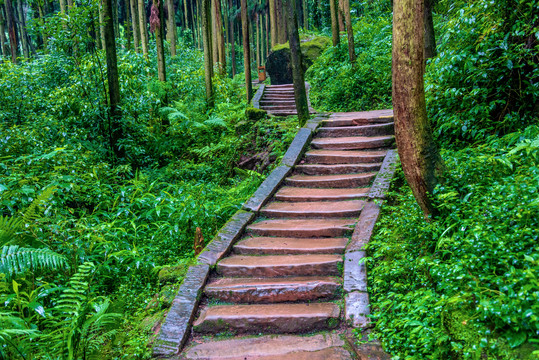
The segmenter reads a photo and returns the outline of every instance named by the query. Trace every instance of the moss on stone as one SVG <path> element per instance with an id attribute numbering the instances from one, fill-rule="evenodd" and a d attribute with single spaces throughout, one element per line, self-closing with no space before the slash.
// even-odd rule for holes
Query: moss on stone
<path id="1" fill-rule="evenodd" d="M 163 267 L 159 272 L 158 275 L 160 285 L 175 283 L 181 280 L 185 275 L 189 267 L 189 264 L 181 264 L 179 265 Z"/>
<path id="2" fill-rule="evenodd" d="M 265 118 L 267 114 L 266 110 L 259 109 L 252 107 L 248 107 L 245 111 L 245 116 L 247 120 L 251 122 L 255 122 Z"/>

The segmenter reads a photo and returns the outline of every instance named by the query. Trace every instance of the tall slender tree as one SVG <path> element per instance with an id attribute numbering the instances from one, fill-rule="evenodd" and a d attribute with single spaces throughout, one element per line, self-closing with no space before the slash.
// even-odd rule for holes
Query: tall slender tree
<path id="1" fill-rule="evenodd" d="M 393 60 L 392 69 L 393 104 L 395 119 L 396 142 L 404 173 L 416 199 L 426 217 L 435 213 L 435 209 L 429 197 L 435 186 L 444 166 L 436 145 L 433 139 L 431 127 L 427 117 L 425 100 L 423 76 L 424 60 L 424 11 L 423 0 L 395 0 L 393 15 L 393 47 L 392 56 Z"/>
<path id="2" fill-rule="evenodd" d="M 6 57 L 10 55 L 9 48 L 6 36 L 5 35 L 5 27 L 6 23 L 4 13 L 3 5 L 0 5 L 0 49 L 2 56 Z"/>
<path id="3" fill-rule="evenodd" d="M 245 81 L 247 102 L 250 102 L 252 94 L 251 66 L 250 44 L 249 41 L 250 38 L 249 33 L 249 21 L 247 9 L 247 0 L 241 0 L 241 20 L 242 24 L 243 44 L 244 61 L 245 77 Z"/>
<path id="4" fill-rule="evenodd" d="M 338 8 L 337 1 L 339 0 L 329 0 L 330 2 L 330 10 L 331 22 L 332 36 L 332 40 L 333 46 L 337 46 L 339 44 L 340 40 L 339 28 L 338 21 Z"/>
<path id="5" fill-rule="evenodd" d="M 217 43 L 217 51 L 218 63 L 220 75 L 223 76 L 226 74 L 226 52 L 222 13 L 221 2 L 220 0 L 214 0 L 215 8 L 215 26 L 216 32 L 214 38 Z"/>
<path id="6" fill-rule="evenodd" d="M 123 135 L 121 124 L 121 111 L 119 106 L 120 100 L 120 95 L 119 76 L 117 64 L 117 57 L 115 40 L 113 14 L 113 5 L 112 0 L 103 0 L 103 4 L 105 35 L 105 45 L 107 70 L 109 105 L 109 123 L 110 145 L 114 153 L 118 156 L 123 155 L 118 143 L 119 140 Z"/>
<path id="7" fill-rule="evenodd" d="M 201 4 L 201 8 L 203 43 L 205 74 L 206 98 L 207 105 L 211 108 L 214 106 L 213 89 L 212 79 L 213 75 L 212 47 L 211 28 L 211 20 L 210 16 L 211 8 L 210 0 L 202 0 Z"/>
<path id="8" fill-rule="evenodd" d="M 434 27 L 432 10 L 433 4 L 433 0 L 424 0 L 425 8 L 424 16 L 425 32 L 425 37 L 424 54 L 425 60 L 436 56 L 436 43 Z"/>
<path id="9" fill-rule="evenodd" d="M 133 40 L 135 52 L 139 52 L 140 39 L 139 20 L 138 8 L 138 4 L 137 0 L 129 0 L 130 4 L 131 14 L 131 18 L 133 34 Z"/>
<path id="10" fill-rule="evenodd" d="M 6 20 L 7 20 L 9 40 L 10 42 L 11 57 L 13 63 L 17 63 L 18 51 L 18 43 L 17 28 L 12 5 L 11 0 L 5 0 Z"/>
<path id="11" fill-rule="evenodd" d="M 28 34 L 27 35 L 25 16 L 23 4 L 23 0 L 17 0 L 17 11 L 20 34 L 21 44 L 24 58 L 28 59 L 30 56 L 30 48 Z"/>
<path id="12" fill-rule="evenodd" d="M 170 52 L 171 56 L 176 56 L 176 40 L 177 36 L 176 31 L 175 8 L 173 0 L 167 0 L 168 17 L 167 20 L 167 38 L 170 44 Z"/>
<path id="13" fill-rule="evenodd" d="M 349 58 L 351 64 L 354 65 L 356 60 L 355 49 L 354 37 L 352 25 L 351 21 L 350 4 L 350 0 L 343 0 L 343 7 L 344 15 L 346 26 L 348 42 Z"/>
<path id="14" fill-rule="evenodd" d="M 278 32 L 277 25 L 278 27 L 276 8 L 276 1 L 278 0 L 269 0 L 270 24 L 271 38 L 271 46 L 272 48 L 276 46 L 277 44 L 278 36 Z"/>
<path id="15" fill-rule="evenodd" d="M 148 59 L 148 34 L 147 29 L 146 12 L 144 0 L 138 0 L 139 23 L 140 37 L 142 50 L 145 58 Z"/>
<path id="16" fill-rule="evenodd" d="M 298 24 L 296 0 L 283 0 L 286 5 L 288 34 L 290 49 L 295 100 L 298 116 L 300 126 L 303 126 L 309 118 L 309 111 L 306 91 L 300 46 L 300 42 L 298 28 Z"/>
<path id="17" fill-rule="evenodd" d="M 152 0 L 151 14 L 150 21 L 150 27 L 151 31 L 155 34 L 156 46 L 157 59 L 158 69 L 158 79 L 163 82 L 166 82 L 166 71 L 164 49 L 164 21 L 163 0 Z"/>

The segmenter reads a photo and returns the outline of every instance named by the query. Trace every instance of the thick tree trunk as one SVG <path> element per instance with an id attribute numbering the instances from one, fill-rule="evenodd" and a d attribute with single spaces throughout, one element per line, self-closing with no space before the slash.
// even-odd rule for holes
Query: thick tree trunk
<path id="1" fill-rule="evenodd" d="M 329 0 L 330 2 L 330 12 L 331 20 L 332 38 L 333 46 L 337 46 L 339 44 L 340 40 L 339 28 L 338 19 L 338 8 L 337 1 L 339 0 Z"/>
<path id="2" fill-rule="evenodd" d="M 12 6 L 11 0 L 5 0 L 6 20 L 7 20 L 9 40 L 10 42 L 11 57 L 13 63 L 17 63 L 18 49 L 18 44 L 17 29 Z"/>
<path id="3" fill-rule="evenodd" d="M 309 29 L 308 24 L 308 19 L 309 15 L 308 8 L 308 0 L 303 0 L 303 22 L 304 30 L 308 30 Z"/>
<path id="4" fill-rule="evenodd" d="M 344 14 L 344 9 L 343 0 L 338 0 L 338 16 L 339 30 L 340 32 L 344 32 L 345 31 Z"/>
<path id="5" fill-rule="evenodd" d="M 103 12 L 105 21 L 104 24 L 106 60 L 107 66 L 107 72 L 109 99 L 109 120 L 109 127 L 110 145 L 112 149 L 117 156 L 122 156 L 123 153 L 117 144 L 119 139 L 123 136 L 121 125 L 121 111 L 119 107 L 120 97 L 119 75 L 118 73 L 116 47 L 114 34 L 113 5 L 112 0 L 103 0 Z"/>
<path id="6" fill-rule="evenodd" d="M 132 28 L 134 43 L 134 48 L 136 53 L 139 53 L 139 43 L 140 43 L 139 39 L 140 35 L 139 24 L 139 16 L 138 11 L 137 0 L 129 0 L 130 2 L 131 16 Z"/>
<path id="7" fill-rule="evenodd" d="M 348 41 L 349 59 L 351 64 L 354 65 L 356 59 L 354 38 L 353 29 L 351 21 L 350 4 L 350 0 L 343 0 L 343 7 L 347 33 Z"/>
<path id="8" fill-rule="evenodd" d="M 276 0 L 277 14 L 278 22 L 277 27 L 278 25 L 278 36 L 277 43 L 279 44 L 283 44 L 287 42 L 287 34 L 286 15 L 283 6 L 283 1 L 285 0 Z"/>
<path id="9" fill-rule="evenodd" d="M 100 29 L 101 49 L 105 50 L 106 48 L 106 40 L 105 27 L 106 23 L 105 18 L 106 17 L 105 12 L 105 1 L 108 1 L 106 0 L 101 0 L 100 2 L 99 17 Z"/>
<path id="10" fill-rule="evenodd" d="M 287 17 L 287 21 L 291 58 L 292 71 L 294 87 L 295 100 L 298 116 L 300 126 L 303 126 L 309 118 L 309 111 L 302 62 L 296 9 L 296 0 L 284 0 L 286 5 Z"/>
<path id="11" fill-rule="evenodd" d="M 175 8 L 173 0 L 167 0 L 168 17 L 167 26 L 167 37 L 170 44 L 170 52 L 171 56 L 176 56 L 176 31 Z"/>
<path id="12" fill-rule="evenodd" d="M 278 0 L 269 0 L 270 25 L 271 39 L 271 46 L 272 48 L 276 46 L 277 44 L 278 33 L 277 24 L 276 1 Z"/>
<path id="13" fill-rule="evenodd" d="M 235 40 L 235 28 L 234 17 L 231 16 L 229 20 L 230 21 L 229 28 L 230 29 L 229 38 L 231 49 L 231 64 L 232 76 L 233 78 L 236 74 L 236 61 Z M 229 9 L 232 9 L 233 4 L 232 0 L 229 0 Z"/>
<path id="14" fill-rule="evenodd" d="M 146 15 L 145 5 L 144 0 L 138 0 L 139 25 L 141 45 L 144 57 L 148 60 L 148 37 Z"/>
<path id="15" fill-rule="evenodd" d="M 423 0 L 395 0 L 393 16 L 393 62 L 392 67 L 393 85 L 393 102 L 395 121 L 396 141 L 400 158 L 406 179 L 412 190 L 415 197 L 426 217 L 434 214 L 435 210 L 429 196 L 432 192 L 443 169 L 443 163 L 432 137 L 432 131 L 427 117 L 424 90 L 423 73 L 424 23 Z"/>
<path id="16" fill-rule="evenodd" d="M 23 6 L 23 1 L 21 0 L 17 0 L 17 11 L 21 42 L 24 59 L 28 59 L 30 56 L 28 38 L 25 21 L 25 16 Z"/>
<path id="17" fill-rule="evenodd" d="M 0 5 L 0 49 L 2 56 L 7 57 L 10 55 L 9 48 L 5 34 L 5 28 L 6 22 L 5 20 L 3 7 L 4 6 Z"/>
<path id="18" fill-rule="evenodd" d="M 223 29 L 223 22 L 221 6 L 220 0 L 214 0 L 215 8 L 215 26 L 216 32 L 214 38 L 217 44 L 217 54 L 218 58 L 217 60 L 219 64 L 219 71 L 221 76 L 226 76 L 226 51 L 224 34 Z"/>
<path id="19" fill-rule="evenodd" d="M 247 9 L 247 0 L 241 0 L 241 19 L 242 23 L 243 43 L 244 62 L 245 76 L 245 81 L 247 102 L 249 103 L 251 99 L 252 93 L 251 67 L 250 45 L 249 42 L 250 37 L 249 34 L 249 23 Z"/>
<path id="20" fill-rule="evenodd" d="M 203 46 L 204 56 L 205 74 L 206 100 L 209 108 L 213 108 L 214 104 L 213 93 L 213 86 L 212 82 L 213 70 L 212 51 L 211 24 L 211 13 L 210 15 L 211 7 L 210 0 L 202 0 L 201 12 L 202 22 Z"/>
<path id="21" fill-rule="evenodd" d="M 425 6 L 424 18 L 425 28 L 425 33 L 424 56 L 425 60 L 436 56 L 436 43 L 432 11 L 433 4 L 433 0 L 424 0 Z"/>
<path id="22" fill-rule="evenodd" d="M 184 16 L 184 30 L 189 29 L 188 14 L 188 9 L 187 0 L 183 0 Z"/>

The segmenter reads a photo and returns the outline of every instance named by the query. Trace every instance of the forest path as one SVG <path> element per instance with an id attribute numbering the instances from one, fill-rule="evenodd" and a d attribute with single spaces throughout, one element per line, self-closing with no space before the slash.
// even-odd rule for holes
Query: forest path
<path id="1" fill-rule="evenodd" d="M 262 89 L 263 92 L 255 107 L 262 109 L 275 116 L 286 116 L 297 115 L 297 111 L 295 101 L 293 84 L 286 84 L 282 85 L 264 85 Z M 307 96 L 309 91 L 309 86 L 307 82 L 306 84 Z M 314 112 L 309 103 L 310 113 Z"/>
<path id="2" fill-rule="evenodd" d="M 206 285 L 189 343 L 180 355 L 179 359 L 282 359 L 321 359 L 390 359 L 377 344 L 367 344 L 359 348 L 353 345 L 355 341 L 350 329 L 368 326 L 368 299 L 365 266 L 358 261 L 364 255 L 363 246 L 369 237 L 377 217 L 375 198 L 380 189 L 378 172 L 382 173 L 393 150 L 393 114 L 391 110 L 356 113 L 333 113 L 324 123 L 311 142 L 311 147 L 281 185 L 269 203 L 262 207 L 254 221 L 248 226 L 230 254 L 218 262 Z"/>

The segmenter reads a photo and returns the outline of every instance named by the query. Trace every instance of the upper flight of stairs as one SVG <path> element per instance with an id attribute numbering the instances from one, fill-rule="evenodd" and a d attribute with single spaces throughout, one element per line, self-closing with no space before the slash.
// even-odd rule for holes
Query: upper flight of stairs
<path id="1" fill-rule="evenodd" d="M 265 86 L 263 94 L 259 102 L 260 108 L 275 116 L 282 116 L 297 115 L 297 111 L 295 101 L 293 84 L 287 84 L 283 85 L 277 85 Z"/>
<path id="2" fill-rule="evenodd" d="M 391 111 L 372 112 L 371 119 L 356 115 L 343 113 L 332 114 L 312 141 L 311 148 L 281 186 L 268 204 L 262 208 L 258 217 L 247 228 L 243 236 L 234 246 L 231 254 L 218 263 L 205 288 L 201 307 L 193 326 L 193 334 L 190 342 L 180 355 L 180 359 L 271 359 L 292 360 L 353 359 L 339 333 L 343 327 L 342 300 L 343 284 L 342 275 L 344 250 L 365 203 L 370 185 L 380 167 L 388 148 L 393 146 L 393 127 Z M 210 340 L 209 335 L 219 337 Z M 227 334 L 223 339 L 219 334 Z"/>

